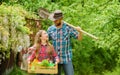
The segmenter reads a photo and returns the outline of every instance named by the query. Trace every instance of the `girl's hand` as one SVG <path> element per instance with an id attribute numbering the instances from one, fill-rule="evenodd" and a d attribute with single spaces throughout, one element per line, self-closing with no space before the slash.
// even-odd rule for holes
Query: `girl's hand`
<path id="1" fill-rule="evenodd" d="M 61 61 L 58 59 L 57 59 L 56 60 L 55 64 L 57 64 Z"/>
<path id="2" fill-rule="evenodd" d="M 28 61 L 28 65 L 29 64 L 32 62 Z"/>
<path id="3" fill-rule="evenodd" d="M 27 60 L 28 64 L 32 63 L 31 62 L 29 57 Z"/>

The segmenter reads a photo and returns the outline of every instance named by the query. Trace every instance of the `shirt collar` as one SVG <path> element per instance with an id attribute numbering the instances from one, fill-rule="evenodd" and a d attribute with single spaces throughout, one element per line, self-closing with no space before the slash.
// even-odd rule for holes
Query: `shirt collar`
<path id="1" fill-rule="evenodd" d="M 42 43 L 41 46 L 47 46 L 47 44 L 43 45 Z"/>

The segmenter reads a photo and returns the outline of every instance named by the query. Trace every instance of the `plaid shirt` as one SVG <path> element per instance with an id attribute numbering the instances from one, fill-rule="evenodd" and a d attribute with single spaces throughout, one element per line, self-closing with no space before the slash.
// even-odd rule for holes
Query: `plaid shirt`
<path id="1" fill-rule="evenodd" d="M 78 37 L 78 32 L 74 29 L 64 23 L 63 24 L 62 28 L 57 28 L 55 27 L 57 26 L 53 25 L 48 28 L 48 31 L 49 39 L 52 40 L 52 45 L 53 43 L 54 48 L 56 51 L 60 59 L 60 63 L 63 64 L 61 63 L 66 63 L 70 61 L 71 61 L 72 57 L 72 53 L 71 42 L 70 38 L 74 38 L 77 39 Z"/>
<path id="2" fill-rule="evenodd" d="M 51 51 L 54 52 L 52 54 L 52 59 L 49 54 L 48 56 L 48 53 L 46 52 L 47 48 L 46 50 L 47 46 L 48 45 L 41 45 L 41 49 L 39 49 L 39 53 L 38 56 L 36 56 L 36 52 L 35 48 L 31 48 L 31 47 L 29 48 L 33 49 L 33 50 L 32 54 L 28 57 L 28 60 L 32 61 L 37 57 L 37 58 L 40 62 L 45 59 L 48 59 L 50 61 L 54 61 L 55 59 L 59 59 L 56 52 L 54 51 L 56 50 Z"/>

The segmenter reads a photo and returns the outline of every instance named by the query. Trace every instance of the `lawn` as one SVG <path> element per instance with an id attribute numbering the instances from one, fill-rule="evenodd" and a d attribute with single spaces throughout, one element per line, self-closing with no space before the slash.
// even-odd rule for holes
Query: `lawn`
<path id="1" fill-rule="evenodd" d="M 11 75 L 36 75 L 34 74 L 29 74 L 25 71 L 21 70 L 20 68 L 15 66 L 10 74 Z"/>

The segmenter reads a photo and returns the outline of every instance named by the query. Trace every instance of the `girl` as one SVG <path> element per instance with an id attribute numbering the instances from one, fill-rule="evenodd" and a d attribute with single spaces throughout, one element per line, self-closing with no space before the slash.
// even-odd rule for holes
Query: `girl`
<path id="1" fill-rule="evenodd" d="M 36 35 L 35 37 L 35 41 L 33 47 L 30 49 L 34 49 L 32 53 L 28 58 L 28 63 L 31 63 L 35 58 L 39 60 L 37 61 L 41 61 L 40 62 L 45 59 L 49 60 L 50 61 L 54 61 L 54 59 L 56 64 L 59 63 L 59 59 L 55 51 L 53 46 L 50 44 L 48 40 L 49 40 L 48 37 L 48 35 L 46 31 L 44 30 L 39 30 Z"/>

